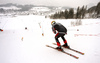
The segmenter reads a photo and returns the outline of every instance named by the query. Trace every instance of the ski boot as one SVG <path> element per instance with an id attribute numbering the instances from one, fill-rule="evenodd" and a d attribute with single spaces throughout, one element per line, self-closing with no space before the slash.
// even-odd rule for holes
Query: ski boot
<path id="1" fill-rule="evenodd" d="M 63 45 L 62 46 L 62 47 L 70 49 L 70 48 L 67 43 Z"/>
<path id="2" fill-rule="evenodd" d="M 64 50 L 60 47 L 62 46 L 59 46 L 55 48 L 58 49 L 56 50 L 62 51 Z"/>

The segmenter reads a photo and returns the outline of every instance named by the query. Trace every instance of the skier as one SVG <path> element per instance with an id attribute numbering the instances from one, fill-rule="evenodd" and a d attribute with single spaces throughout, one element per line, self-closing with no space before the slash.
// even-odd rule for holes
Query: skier
<path id="1" fill-rule="evenodd" d="M 52 28 L 53 33 L 54 32 L 55 35 L 56 33 L 55 38 L 56 42 L 58 47 L 55 49 L 62 50 L 61 45 L 59 41 L 58 39 L 60 36 L 63 40 L 64 42 L 64 46 L 63 44 L 62 46 L 66 48 L 70 48 L 67 43 L 67 41 L 64 37 L 65 34 L 67 34 L 67 30 L 61 23 L 57 23 L 54 21 L 51 22 Z"/>

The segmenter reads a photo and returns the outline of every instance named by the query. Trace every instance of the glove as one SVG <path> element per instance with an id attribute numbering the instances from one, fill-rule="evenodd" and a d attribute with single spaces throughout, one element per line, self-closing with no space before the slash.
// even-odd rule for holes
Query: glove
<path id="1" fill-rule="evenodd" d="M 52 30 L 54 34 L 56 34 L 56 30 L 52 27 Z"/>

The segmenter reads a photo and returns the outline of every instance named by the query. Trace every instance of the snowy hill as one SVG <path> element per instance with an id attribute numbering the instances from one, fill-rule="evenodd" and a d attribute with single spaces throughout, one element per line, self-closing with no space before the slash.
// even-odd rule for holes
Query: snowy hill
<path id="1" fill-rule="evenodd" d="M 34 7 L 30 10 L 37 11 L 50 11 L 50 9 L 46 7 Z"/>
<path id="2" fill-rule="evenodd" d="M 1 8 L 5 10 L 18 10 L 22 9 L 14 6 L 9 6 L 11 7 L 0 7 Z"/>
<path id="3" fill-rule="evenodd" d="M 100 28 L 99 30 L 100 24 L 100 19 L 82 19 L 82 25 L 78 26 L 71 26 L 71 21 L 78 21 L 74 19 L 64 19 L 60 20 L 58 19 L 54 21 L 59 22 L 63 24 L 68 30 L 68 32 L 66 36 L 64 37 L 67 39 L 68 43 L 69 44 L 71 48 L 78 50 L 85 53 L 85 55 L 81 55 L 72 51 L 68 50 L 69 49 L 64 49 L 65 51 L 70 53 L 79 57 L 79 59 L 76 59 L 68 55 L 62 53 L 58 51 L 52 49 L 45 46 L 47 44 L 56 47 L 58 46 L 51 44 L 55 42 L 56 44 L 54 37 L 55 36 L 52 31 L 51 28 L 51 23 L 52 19 L 45 19 L 45 17 L 43 16 L 27 15 L 29 16 L 25 16 L 9 17 L 0 17 L 0 29 L 3 29 L 3 31 L 0 31 L 0 63 L 100 63 L 100 44 Z M 63 42 L 61 38 L 59 38 L 59 39 L 62 45 L 63 43 Z M 42 36 L 42 33 L 44 33 L 44 36 Z M 27 29 L 24 28 L 27 27 Z M 76 30 L 79 29 L 79 31 Z"/>
<path id="4" fill-rule="evenodd" d="M 49 15 L 49 14 L 57 12 L 63 10 L 67 8 L 69 9 L 69 7 L 61 7 L 51 6 L 47 6 L 39 5 L 41 6 L 33 5 L 22 5 L 9 3 L 8 4 L 4 4 L 0 5 L 0 14 L 8 14 L 9 12 L 9 14 L 13 13 L 15 16 L 15 14 L 22 15 L 27 15 L 31 14 L 36 15 Z"/>

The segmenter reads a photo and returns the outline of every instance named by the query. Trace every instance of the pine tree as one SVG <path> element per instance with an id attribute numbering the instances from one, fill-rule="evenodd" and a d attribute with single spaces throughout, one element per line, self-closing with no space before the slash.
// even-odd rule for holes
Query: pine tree
<path id="1" fill-rule="evenodd" d="M 76 19 L 79 18 L 79 10 L 80 8 L 78 6 L 76 14 Z"/>
<path id="2" fill-rule="evenodd" d="M 85 16 L 87 6 L 86 9 L 83 5 L 81 12 L 81 18 L 83 19 Z"/>
<path id="3" fill-rule="evenodd" d="M 66 8 L 65 12 L 65 16 L 64 14 L 65 19 L 68 19 L 68 10 Z"/>
<path id="4" fill-rule="evenodd" d="M 100 1 L 97 5 L 95 10 L 97 14 L 97 17 L 100 13 Z"/>
<path id="5" fill-rule="evenodd" d="M 84 14 L 84 5 L 81 10 L 81 17 L 83 20 L 84 16 L 83 18 Z"/>
<path id="6" fill-rule="evenodd" d="M 3 13 L 6 11 L 2 8 L 0 8 L 0 12 Z"/>
<path id="7" fill-rule="evenodd" d="M 74 11 L 72 7 L 71 9 L 69 9 L 68 17 L 69 19 L 74 17 Z"/>
<path id="8" fill-rule="evenodd" d="M 61 19 L 65 19 L 65 12 L 61 11 L 60 14 L 61 18 L 60 16 Z"/>

